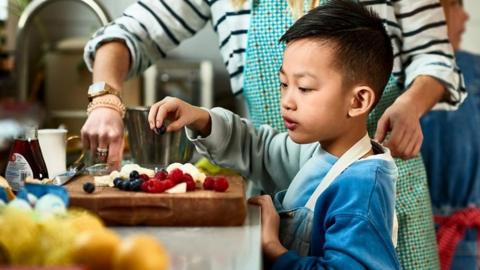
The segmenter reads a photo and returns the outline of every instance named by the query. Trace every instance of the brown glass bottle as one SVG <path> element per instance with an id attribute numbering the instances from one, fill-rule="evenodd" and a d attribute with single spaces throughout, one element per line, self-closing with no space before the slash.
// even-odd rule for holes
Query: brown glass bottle
<path id="1" fill-rule="evenodd" d="M 6 178 L 13 190 L 18 191 L 24 184 L 26 177 L 30 176 L 39 179 L 48 178 L 48 174 L 46 165 L 42 155 L 38 139 L 37 128 L 31 127 L 26 129 L 25 136 L 24 136 L 15 140 L 10 152 L 6 172 Z"/>

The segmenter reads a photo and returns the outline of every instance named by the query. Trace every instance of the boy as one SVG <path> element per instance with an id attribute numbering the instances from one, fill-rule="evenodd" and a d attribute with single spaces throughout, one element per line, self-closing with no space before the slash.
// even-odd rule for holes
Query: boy
<path id="1" fill-rule="evenodd" d="M 269 195 L 252 198 L 248 201 L 262 207 L 262 248 L 267 259 L 272 261 L 274 269 L 308 269 L 312 268 L 353 269 L 398 269 L 399 265 L 392 240 L 393 231 L 395 182 L 397 175 L 396 166 L 388 150 L 368 138 L 366 123 L 369 112 L 379 99 L 391 73 L 393 58 L 390 40 L 377 16 L 354 1 L 334 0 L 313 10 L 296 22 L 280 39 L 287 44 L 280 73 L 281 110 L 288 132 L 279 133 L 267 125 L 256 129 L 246 120 L 224 109 L 216 108 L 209 111 L 193 106 L 175 98 L 166 98 L 152 106 L 149 115 L 150 129 L 160 128 L 166 118 L 172 120 L 166 131 L 175 131 L 187 125 L 187 133 L 199 151 L 220 165 L 233 168 L 260 184 L 262 189 L 275 194 L 274 203 Z"/>

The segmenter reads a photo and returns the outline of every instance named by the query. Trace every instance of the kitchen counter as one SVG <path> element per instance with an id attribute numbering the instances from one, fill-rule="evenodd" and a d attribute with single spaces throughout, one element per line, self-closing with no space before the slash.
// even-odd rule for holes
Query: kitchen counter
<path id="1" fill-rule="evenodd" d="M 165 246 L 169 253 L 171 261 L 171 270 L 234 270 L 238 269 L 253 270 L 261 269 L 261 238 L 260 209 L 256 206 L 249 205 L 247 209 L 247 217 L 243 226 L 231 227 L 122 227 L 110 227 L 123 237 L 133 234 L 143 233 L 153 235 Z"/>

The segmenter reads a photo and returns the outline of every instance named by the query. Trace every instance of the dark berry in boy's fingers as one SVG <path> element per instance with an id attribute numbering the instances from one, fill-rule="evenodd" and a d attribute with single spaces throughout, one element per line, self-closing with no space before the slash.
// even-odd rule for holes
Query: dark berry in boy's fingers
<path id="1" fill-rule="evenodd" d="M 155 132 L 160 135 L 166 134 L 165 133 L 167 129 L 165 125 L 166 124 L 162 124 L 162 126 L 158 128 L 155 128 Z"/>
<path id="2" fill-rule="evenodd" d="M 135 170 L 131 171 L 131 172 L 129 176 L 129 179 L 132 180 L 139 178 L 139 172 Z"/>
<path id="3" fill-rule="evenodd" d="M 85 184 L 84 182 L 83 189 L 84 191 L 88 193 L 93 193 L 95 189 L 95 185 L 94 184 L 90 182 L 86 182 Z"/>

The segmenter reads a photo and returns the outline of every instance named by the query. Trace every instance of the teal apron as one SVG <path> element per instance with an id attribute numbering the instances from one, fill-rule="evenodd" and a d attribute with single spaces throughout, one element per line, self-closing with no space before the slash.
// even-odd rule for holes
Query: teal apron
<path id="1" fill-rule="evenodd" d="M 277 42 L 283 34 L 293 23 L 286 0 L 253 0 L 250 26 L 248 36 L 244 77 L 244 96 L 248 105 L 250 117 L 255 125 L 268 124 L 284 132 L 285 128 L 280 113 L 280 97 L 278 71 L 281 65 L 283 51 L 285 46 Z M 399 172 L 399 178 L 397 182 L 396 209 L 399 226 L 397 251 L 401 265 L 403 269 L 438 269 L 439 267 L 430 200 L 425 170 L 421 156 L 406 161 L 395 159 Z M 383 113 L 395 100 L 402 92 L 403 87 L 392 77 L 385 89 L 381 100 L 369 117 L 369 134 L 373 136 L 379 119 Z"/>

